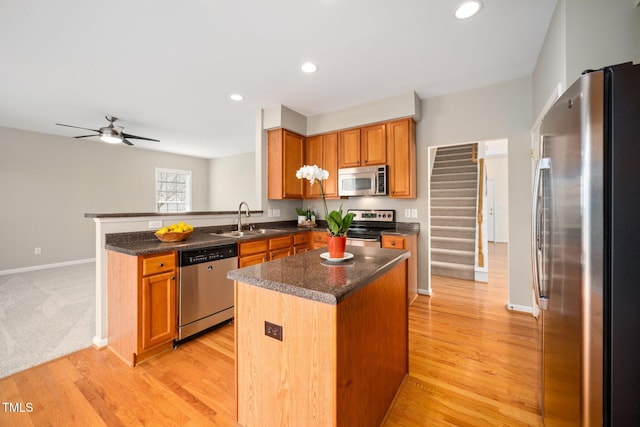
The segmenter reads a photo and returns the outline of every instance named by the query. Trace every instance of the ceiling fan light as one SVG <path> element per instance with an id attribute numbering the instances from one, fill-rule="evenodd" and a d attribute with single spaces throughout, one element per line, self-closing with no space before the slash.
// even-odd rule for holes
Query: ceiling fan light
<path id="1" fill-rule="evenodd" d="M 122 138 L 118 136 L 105 135 L 101 135 L 100 138 L 100 140 L 107 143 L 114 144 L 120 143 L 122 142 Z"/>

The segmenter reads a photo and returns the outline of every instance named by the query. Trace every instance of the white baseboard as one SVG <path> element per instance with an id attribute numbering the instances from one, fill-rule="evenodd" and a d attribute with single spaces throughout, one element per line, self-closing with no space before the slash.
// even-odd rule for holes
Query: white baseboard
<path id="1" fill-rule="evenodd" d="M 476 270 L 474 276 L 474 280 L 478 282 L 488 283 L 488 273 L 489 272 Z"/>
<path id="2" fill-rule="evenodd" d="M 515 311 L 525 313 L 531 313 L 533 312 L 532 307 L 528 306 L 514 304 L 507 302 L 506 305 L 507 309 L 511 311 Z"/>
<path id="3" fill-rule="evenodd" d="M 93 341 L 93 345 L 99 349 L 101 349 L 105 348 L 108 344 L 108 340 L 107 338 L 101 339 L 96 336 L 94 336 Z"/>
<path id="4" fill-rule="evenodd" d="M 91 258 L 89 259 L 77 260 L 58 263 L 41 265 L 27 267 L 14 269 L 4 270 L 0 270 L 0 276 L 28 272 L 62 267 L 81 264 L 95 262 L 95 258 Z"/>
<path id="5" fill-rule="evenodd" d="M 430 296 L 431 294 L 431 290 L 428 290 L 418 289 L 418 294 L 421 295 L 425 295 Z"/>

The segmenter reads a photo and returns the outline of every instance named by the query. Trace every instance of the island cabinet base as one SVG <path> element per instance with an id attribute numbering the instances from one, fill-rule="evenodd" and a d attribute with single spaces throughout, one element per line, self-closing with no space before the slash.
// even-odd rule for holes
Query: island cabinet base
<path id="1" fill-rule="evenodd" d="M 407 266 L 405 260 L 335 305 L 323 303 L 240 282 L 235 283 L 236 300 L 235 335 L 236 339 L 237 419 L 241 426 L 377 426 L 382 422 L 408 370 Z M 266 326 L 265 322 L 282 327 L 281 340 L 267 335 L 267 327 L 272 331 L 272 326 Z"/>

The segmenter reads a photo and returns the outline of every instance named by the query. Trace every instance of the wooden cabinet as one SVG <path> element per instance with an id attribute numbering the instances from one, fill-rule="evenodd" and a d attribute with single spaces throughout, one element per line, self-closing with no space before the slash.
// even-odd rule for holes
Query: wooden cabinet
<path id="1" fill-rule="evenodd" d="M 417 235 L 412 235 L 405 236 L 387 235 L 382 235 L 382 240 L 381 245 L 383 248 L 398 249 L 402 249 L 410 251 L 411 255 L 407 263 L 408 304 L 410 305 L 418 296 L 417 289 L 418 276 L 417 275 L 417 261 L 418 257 L 417 252 Z"/>
<path id="2" fill-rule="evenodd" d="M 323 247 L 325 247 L 329 244 L 327 242 L 328 240 L 328 235 L 326 231 L 312 231 L 311 236 L 310 249 L 315 249 Z"/>
<path id="3" fill-rule="evenodd" d="M 240 268 L 268 261 L 268 239 L 262 239 L 248 242 L 240 243 L 238 253 L 238 262 Z"/>
<path id="4" fill-rule="evenodd" d="M 309 244 L 310 238 L 309 240 L 310 232 L 305 232 L 303 233 L 298 233 L 293 235 L 293 254 L 297 254 L 305 252 L 309 250 Z"/>
<path id="5" fill-rule="evenodd" d="M 108 250 L 108 345 L 114 352 L 131 366 L 135 366 L 139 362 L 172 347 L 173 340 L 177 337 L 177 308 L 176 257 L 175 252 L 141 256 L 132 256 Z"/>
<path id="6" fill-rule="evenodd" d="M 268 199 L 302 199 L 304 195 L 303 188 L 304 181 L 296 178 L 296 171 L 304 165 L 304 137 L 284 129 L 277 129 L 268 131 Z"/>
<path id="7" fill-rule="evenodd" d="M 386 129 L 385 124 L 377 124 L 369 126 L 339 132 L 338 149 L 339 168 L 344 168 L 375 165 L 386 164 L 387 160 Z"/>
<path id="8" fill-rule="evenodd" d="M 269 260 L 273 260 L 289 256 L 292 254 L 292 238 L 291 234 L 286 236 L 278 237 L 269 239 L 268 243 L 269 251 Z"/>
<path id="9" fill-rule="evenodd" d="M 262 239 L 239 243 L 238 264 L 240 268 L 262 263 L 268 261 L 289 256 L 293 254 L 293 245 L 292 247 L 293 238 L 290 234 L 286 236 L 276 237 L 269 239 Z"/>
<path id="10" fill-rule="evenodd" d="M 322 183 L 326 198 L 338 198 L 338 183 L 337 179 L 338 167 L 338 133 L 329 133 L 331 134 L 318 135 L 307 138 L 305 152 L 305 164 L 312 165 L 317 165 L 321 168 L 329 171 L 329 178 Z M 304 182 L 305 198 L 321 198 L 320 186 L 317 184 L 311 185 L 306 179 Z"/>
<path id="11" fill-rule="evenodd" d="M 339 167 L 342 168 L 356 167 L 360 166 L 361 158 L 361 148 L 360 129 L 356 128 L 342 131 L 338 133 L 338 155 Z"/>
<path id="12" fill-rule="evenodd" d="M 361 129 L 361 136 L 362 142 L 361 149 L 362 157 L 361 166 L 383 165 L 387 163 L 386 124 L 375 124 L 377 125 L 368 126 Z"/>
<path id="13" fill-rule="evenodd" d="M 387 130 L 388 173 L 389 198 L 416 198 L 417 194 L 416 185 L 417 181 L 416 174 L 416 152 L 415 129 L 415 122 L 409 118 L 387 123 Z"/>

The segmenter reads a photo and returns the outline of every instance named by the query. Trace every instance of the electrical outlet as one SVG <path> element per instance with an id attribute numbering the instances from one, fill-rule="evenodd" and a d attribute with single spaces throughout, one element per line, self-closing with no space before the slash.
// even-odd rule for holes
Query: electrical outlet
<path id="1" fill-rule="evenodd" d="M 163 225 L 162 220 L 153 220 L 148 222 L 148 228 L 151 229 L 157 229 L 162 228 Z"/>
<path id="2" fill-rule="evenodd" d="M 404 213 L 405 218 L 410 218 L 411 216 L 411 211 L 410 209 L 406 209 L 405 208 Z"/>
<path id="3" fill-rule="evenodd" d="M 411 217 L 414 218 L 418 218 L 418 210 L 416 209 L 411 209 Z"/>
<path id="4" fill-rule="evenodd" d="M 280 209 L 274 209 L 273 212 L 273 216 L 276 217 L 280 217 Z"/>
<path id="5" fill-rule="evenodd" d="M 34 254 L 38 255 L 41 254 L 41 249 L 40 247 L 36 247 L 34 250 Z"/>
<path id="6" fill-rule="evenodd" d="M 278 340 L 283 341 L 283 330 L 282 326 L 266 321 L 265 322 L 265 335 Z"/>
<path id="7" fill-rule="evenodd" d="M 268 209 L 268 217 L 273 217 L 273 209 Z"/>

